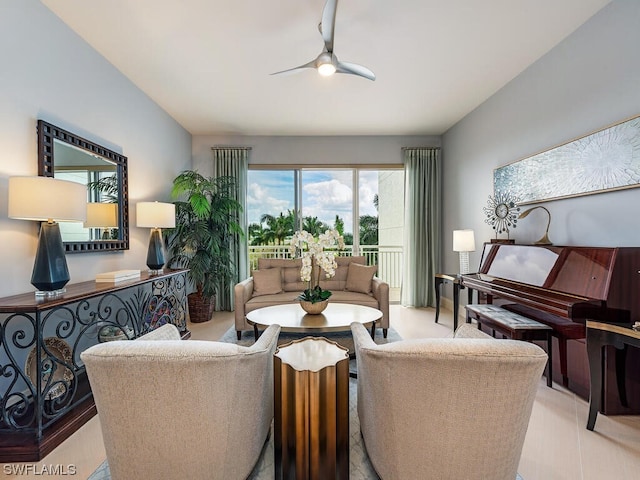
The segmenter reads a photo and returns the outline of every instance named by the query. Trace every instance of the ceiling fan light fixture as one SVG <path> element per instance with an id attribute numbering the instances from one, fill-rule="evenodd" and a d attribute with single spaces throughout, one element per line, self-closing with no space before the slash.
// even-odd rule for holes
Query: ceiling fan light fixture
<path id="1" fill-rule="evenodd" d="M 331 63 L 323 63 L 319 65 L 317 69 L 319 74 L 323 76 L 329 76 L 333 75 L 336 71 L 336 67 Z"/>
<path id="2" fill-rule="evenodd" d="M 273 73 L 273 75 L 309 68 L 315 68 L 321 76 L 330 76 L 336 73 L 356 75 L 370 80 L 375 81 L 376 77 L 374 73 L 364 66 L 352 63 L 338 61 L 334 53 L 334 32 L 335 22 L 338 0 L 326 0 L 322 15 L 322 19 L 318 27 L 324 42 L 324 47 L 322 53 L 315 59 L 303 65 L 293 68 Z"/>
<path id="3" fill-rule="evenodd" d="M 322 52 L 317 58 L 315 64 L 317 70 L 320 75 L 325 76 L 330 76 L 334 74 L 337 69 L 336 65 L 337 63 L 337 59 L 335 59 L 334 55 L 328 52 Z"/>

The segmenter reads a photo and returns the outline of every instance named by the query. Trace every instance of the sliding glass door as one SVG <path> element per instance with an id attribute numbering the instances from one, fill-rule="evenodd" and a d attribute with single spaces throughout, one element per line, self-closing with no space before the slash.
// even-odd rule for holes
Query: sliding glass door
<path id="1" fill-rule="evenodd" d="M 249 227 L 248 233 L 250 264 L 252 269 L 257 268 L 257 257 L 288 258 L 288 241 L 296 230 L 304 229 L 316 235 L 328 229 L 336 229 L 343 235 L 347 249 L 346 254 L 366 255 L 368 264 L 378 266 L 378 275 L 391 285 L 391 299 L 400 287 L 401 278 L 404 198 L 403 169 L 348 168 L 331 168 L 249 169 L 248 176 L 248 196 L 247 203 Z"/>

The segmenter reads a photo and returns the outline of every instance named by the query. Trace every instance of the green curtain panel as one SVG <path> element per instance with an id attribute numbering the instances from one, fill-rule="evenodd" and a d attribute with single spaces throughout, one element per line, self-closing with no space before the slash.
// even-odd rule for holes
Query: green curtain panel
<path id="1" fill-rule="evenodd" d="M 246 207 L 247 185 L 248 158 L 251 149 L 247 147 L 213 147 L 213 177 L 229 176 L 236 178 L 238 187 L 236 200 L 242 205 L 242 210 L 237 221 L 243 231 L 247 232 L 247 220 Z M 233 280 L 217 294 L 216 310 L 234 310 L 234 285 L 249 276 L 247 239 L 235 234 L 230 240 L 232 249 L 232 257 L 236 270 Z"/>
<path id="2" fill-rule="evenodd" d="M 434 274 L 438 271 L 440 263 L 441 213 L 441 165 L 439 148 L 405 148 L 403 156 L 405 172 L 405 199 L 403 280 L 401 290 L 401 305 L 420 307 L 433 306 L 435 302 L 434 283 Z"/>

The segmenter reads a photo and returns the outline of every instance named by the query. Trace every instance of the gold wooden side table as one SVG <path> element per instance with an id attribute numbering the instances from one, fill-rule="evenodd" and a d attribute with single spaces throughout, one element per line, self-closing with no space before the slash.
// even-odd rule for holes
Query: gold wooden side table
<path id="1" fill-rule="evenodd" d="M 286 344 L 278 348 L 274 356 L 274 436 L 276 479 L 317 480 L 349 480 L 349 358 L 347 349 L 323 337 L 307 337 Z"/>

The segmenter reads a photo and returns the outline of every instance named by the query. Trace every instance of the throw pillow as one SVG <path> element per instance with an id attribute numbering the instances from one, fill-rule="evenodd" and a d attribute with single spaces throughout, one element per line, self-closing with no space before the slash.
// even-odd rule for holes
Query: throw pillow
<path id="1" fill-rule="evenodd" d="M 282 287 L 283 291 L 287 292 L 289 291 L 300 292 L 308 288 L 308 283 L 301 280 L 300 275 L 300 266 L 294 266 L 296 267 L 282 268 L 282 281 L 283 279 Z"/>
<path id="2" fill-rule="evenodd" d="M 272 268 L 261 270 L 257 270 L 253 271 L 253 297 L 257 296 L 273 294 L 277 294 L 282 292 L 281 277 L 281 268 Z"/>
<path id="3" fill-rule="evenodd" d="M 350 263 L 347 275 L 345 290 L 358 292 L 367 294 L 371 292 L 371 281 L 376 272 L 377 268 L 376 266 L 367 266 L 354 263 Z"/>

